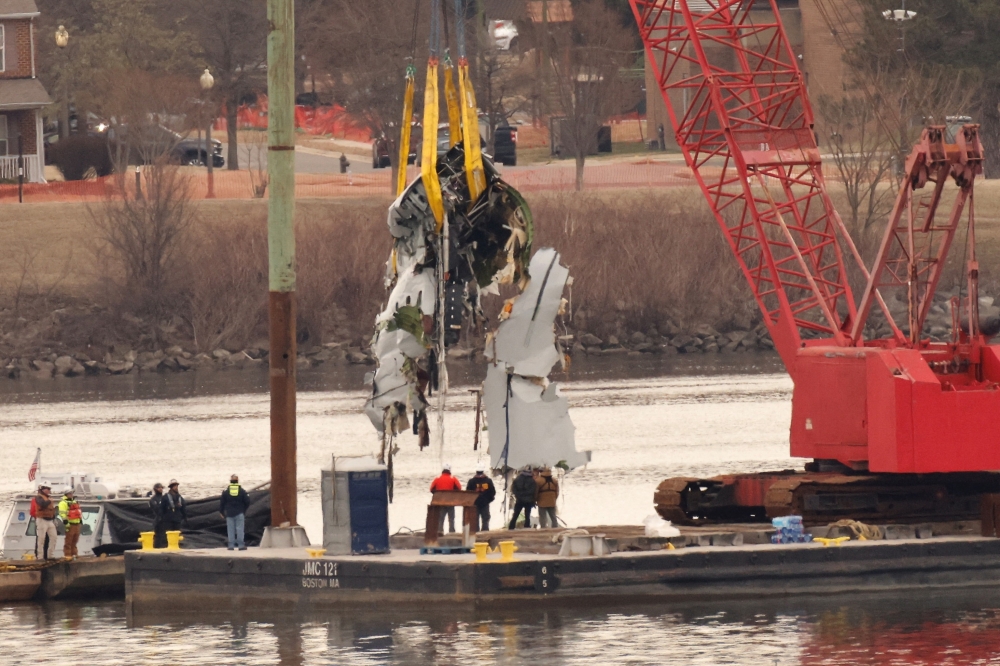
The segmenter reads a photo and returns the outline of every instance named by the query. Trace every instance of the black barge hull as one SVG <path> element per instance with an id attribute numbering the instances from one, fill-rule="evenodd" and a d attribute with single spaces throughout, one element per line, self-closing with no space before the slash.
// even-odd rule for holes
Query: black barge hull
<path id="1" fill-rule="evenodd" d="M 414 551 L 399 551 L 381 556 L 309 558 L 304 549 L 254 549 L 235 553 L 227 551 L 134 552 L 126 553 L 126 605 L 132 616 L 158 612 L 251 612 L 253 608 L 290 612 L 356 607 L 421 606 L 440 601 L 469 608 L 524 608 L 524 604 L 561 606 L 752 598 L 795 595 L 822 595 L 912 589 L 1000 586 L 1000 540 L 973 536 L 871 542 L 851 542 L 838 547 L 816 544 L 697 547 L 649 552 L 617 553 L 600 557 L 519 556 L 515 562 L 503 563 L 491 556 L 488 563 L 476 563 L 471 555 L 421 556 Z"/>

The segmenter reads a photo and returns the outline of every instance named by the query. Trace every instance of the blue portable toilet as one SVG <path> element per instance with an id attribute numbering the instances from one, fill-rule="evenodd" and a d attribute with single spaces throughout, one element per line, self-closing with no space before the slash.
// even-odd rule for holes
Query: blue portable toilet
<path id="1" fill-rule="evenodd" d="M 359 458 L 335 458 L 331 470 L 322 470 L 321 489 L 324 525 L 323 545 L 329 555 L 389 553 L 388 500 L 388 474 L 386 466 L 378 463 L 372 457 Z"/>

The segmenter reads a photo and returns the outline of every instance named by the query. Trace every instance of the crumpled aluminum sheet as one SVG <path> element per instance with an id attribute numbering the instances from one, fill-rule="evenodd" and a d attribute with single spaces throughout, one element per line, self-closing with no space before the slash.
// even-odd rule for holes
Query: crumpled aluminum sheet
<path id="1" fill-rule="evenodd" d="M 531 259 L 529 270 L 531 282 L 514 303 L 508 318 L 500 324 L 492 345 L 487 347 L 487 356 L 491 361 L 484 384 L 483 398 L 489 425 L 489 450 L 492 469 L 554 466 L 563 461 L 571 470 L 590 462 L 590 453 L 576 451 L 574 426 L 568 412 L 568 402 L 556 385 L 546 377 L 561 357 L 555 343 L 554 322 L 561 305 L 563 291 L 570 272 L 559 263 L 559 254 L 553 248 L 541 248 Z"/>

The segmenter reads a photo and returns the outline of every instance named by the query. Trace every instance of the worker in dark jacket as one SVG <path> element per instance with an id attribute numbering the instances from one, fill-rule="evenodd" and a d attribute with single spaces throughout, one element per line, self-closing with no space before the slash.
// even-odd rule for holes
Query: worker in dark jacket
<path id="1" fill-rule="evenodd" d="M 523 509 L 524 512 L 524 528 L 531 528 L 530 519 L 531 511 L 536 502 L 538 486 L 529 467 L 525 467 L 516 478 L 510 487 L 515 500 L 515 505 L 513 515 L 507 529 L 515 529 L 517 521 Z"/>
<path id="2" fill-rule="evenodd" d="M 226 519 L 228 543 L 228 550 L 233 550 L 238 545 L 239 550 L 246 550 L 244 537 L 245 523 L 245 514 L 250 504 L 247 492 L 240 486 L 238 476 L 233 473 L 229 485 L 222 493 L 220 500 L 220 514 Z"/>
<path id="3" fill-rule="evenodd" d="M 176 479 L 172 479 L 168 485 L 168 492 L 164 494 L 161 504 L 162 514 L 162 519 L 165 531 L 179 531 L 183 523 L 187 522 L 186 509 L 186 502 L 179 492 L 179 484 Z"/>
<path id="4" fill-rule="evenodd" d="M 156 483 L 153 487 L 153 491 L 150 495 L 149 504 L 150 509 L 153 515 L 153 529 L 154 533 L 153 548 L 165 548 L 167 544 L 165 529 L 163 518 L 163 506 L 162 508 L 164 486 L 160 483 Z"/>
<path id="5" fill-rule="evenodd" d="M 496 489 L 491 479 L 485 475 L 483 469 L 477 469 L 475 475 L 467 482 L 466 491 L 475 491 L 479 493 L 475 503 L 477 511 L 477 531 L 488 531 L 490 519 L 490 505 L 495 498 L 496 494 Z"/>

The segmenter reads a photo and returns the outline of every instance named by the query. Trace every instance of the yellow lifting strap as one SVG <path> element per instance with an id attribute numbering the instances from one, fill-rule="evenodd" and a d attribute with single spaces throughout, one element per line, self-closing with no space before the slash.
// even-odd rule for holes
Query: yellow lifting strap
<path id="1" fill-rule="evenodd" d="M 412 63 L 408 63 L 406 73 L 406 83 L 404 97 L 403 117 L 401 127 L 396 194 L 397 198 L 405 190 L 407 183 L 407 167 L 409 159 L 409 148 L 410 144 L 413 109 L 414 86 L 416 70 Z"/>
<path id="2" fill-rule="evenodd" d="M 442 194 L 436 169 L 437 155 L 437 136 L 439 113 L 438 74 L 438 60 L 435 56 L 428 60 L 428 66 L 425 87 L 423 119 L 423 132 L 421 163 L 421 174 L 428 202 L 437 224 L 437 230 L 440 231 L 443 225 L 444 213 Z"/>
<path id="3" fill-rule="evenodd" d="M 478 117 L 475 96 L 468 70 L 468 61 L 464 58 L 459 59 L 459 91 L 463 107 L 463 121 L 462 126 L 464 146 L 465 166 L 467 181 L 470 193 L 470 201 L 474 203 L 485 188 L 485 176 L 481 152 Z"/>
<path id="4" fill-rule="evenodd" d="M 445 87 L 445 95 L 448 109 L 449 127 L 449 147 L 453 147 L 462 140 L 461 119 L 461 112 L 454 79 L 454 68 L 451 59 L 447 55 L 444 63 Z"/>

